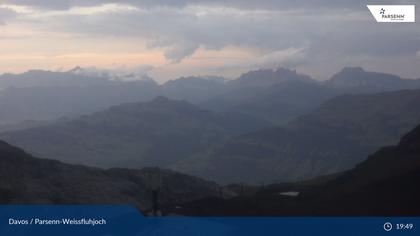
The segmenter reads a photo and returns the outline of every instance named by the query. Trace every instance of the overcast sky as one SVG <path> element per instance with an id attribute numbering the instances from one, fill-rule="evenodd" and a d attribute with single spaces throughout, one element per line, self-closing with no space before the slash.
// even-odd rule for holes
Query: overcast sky
<path id="1" fill-rule="evenodd" d="M 417 23 L 376 23 L 365 5 L 374 3 L 413 4 L 419 1 L 400 1 L 288 0 L 134 0 L 0 0 L 0 72 L 20 72 L 31 69 L 66 70 L 76 66 L 136 71 L 147 74 L 161 81 L 185 75 L 219 75 L 233 77 L 246 70 L 261 68 L 286 67 L 310 74 L 319 79 L 325 79 L 345 66 L 361 66 L 369 70 L 388 72 L 411 78 L 420 78 L 420 17 L 417 11 Z"/>

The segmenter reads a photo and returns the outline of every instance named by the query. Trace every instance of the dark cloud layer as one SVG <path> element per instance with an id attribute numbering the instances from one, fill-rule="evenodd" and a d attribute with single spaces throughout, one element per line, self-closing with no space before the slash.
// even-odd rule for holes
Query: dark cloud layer
<path id="1" fill-rule="evenodd" d="M 148 40 L 150 47 L 158 47 L 169 48 L 164 55 L 173 62 L 179 62 L 186 57 L 193 54 L 199 47 L 218 49 L 231 45 L 245 47 L 258 48 L 268 53 L 291 48 L 304 48 L 309 57 L 314 58 L 323 55 L 333 57 L 351 57 L 357 55 L 382 57 L 387 56 L 397 56 L 403 54 L 415 54 L 420 48 L 420 35 L 419 24 L 401 24 L 397 27 L 393 24 L 379 24 L 374 21 L 366 7 L 355 10 L 333 10 L 329 9 L 290 11 L 276 10 L 270 11 L 234 10 L 216 11 L 205 8 L 161 9 L 151 9 L 143 11 L 123 12 L 117 12 L 83 17 L 67 15 L 55 18 L 56 30 L 63 30 L 79 33 L 104 36 L 110 35 L 119 36 L 139 37 Z"/>
<path id="2" fill-rule="evenodd" d="M 165 56 L 169 61 L 177 64 L 200 48 L 220 50 L 229 46 L 233 46 L 256 49 L 262 52 L 262 58 L 250 60 L 258 64 L 269 59 L 284 61 L 294 65 L 326 67 L 329 62 L 356 64 L 361 61 L 372 60 L 380 60 L 405 57 L 403 61 L 394 63 L 404 63 L 408 60 L 419 60 L 420 44 L 420 22 L 409 24 L 380 24 L 375 22 L 365 4 L 416 4 L 417 0 L 376 0 L 372 1 L 358 0 L 351 1 L 345 0 L 234 0 L 112 0 L 4 0 L 8 4 L 16 4 L 42 8 L 41 11 L 58 10 L 64 11 L 77 6 L 98 6 L 108 3 L 128 4 L 138 10 L 103 12 L 99 14 L 84 15 L 72 14 L 61 14 L 33 19 L 23 19 L 47 31 L 55 31 L 99 37 L 129 37 L 142 39 L 147 42 L 150 48 L 165 48 Z M 10 17 L 10 10 L 0 9 L 0 23 Z M 418 69 L 412 69 L 414 74 Z"/>
<path id="3" fill-rule="evenodd" d="M 198 5 L 202 4 L 209 5 L 221 5 L 225 6 L 249 9 L 282 9 L 313 8 L 358 8 L 367 4 L 415 4 L 417 0 L 375 0 L 371 1 L 359 0 L 281 0 L 117 0 L 119 1 L 113 0 L 5 0 L 4 3 L 26 5 L 51 8 L 64 9 L 74 6 L 90 6 L 107 3 L 121 3 L 130 4 L 143 7 L 155 7 L 159 6 L 182 7 L 193 4 Z"/>

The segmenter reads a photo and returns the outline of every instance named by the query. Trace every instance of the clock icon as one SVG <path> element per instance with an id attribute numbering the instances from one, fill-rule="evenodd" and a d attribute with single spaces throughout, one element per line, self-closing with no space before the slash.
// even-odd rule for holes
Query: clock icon
<path id="1" fill-rule="evenodd" d="M 390 222 L 386 222 L 383 226 L 384 230 L 388 232 L 392 230 L 393 227 L 391 223 Z"/>

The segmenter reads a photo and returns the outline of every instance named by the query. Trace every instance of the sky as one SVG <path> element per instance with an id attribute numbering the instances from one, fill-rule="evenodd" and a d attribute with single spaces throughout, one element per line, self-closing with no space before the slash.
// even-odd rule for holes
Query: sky
<path id="1" fill-rule="evenodd" d="M 345 66 L 361 66 L 367 70 L 391 73 L 407 78 L 420 78 L 420 13 L 416 11 L 417 23 L 376 23 L 365 4 L 417 4 L 418 0 L 369 1 L 319 0 L 175 0 L 0 0 L 0 73 L 19 73 L 31 69 L 68 70 L 76 66 L 102 69 L 134 71 L 141 74 L 146 74 L 162 82 L 182 76 L 197 75 L 216 75 L 233 78 L 246 71 L 265 68 L 288 67 L 322 80 L 328 78 Z"/>

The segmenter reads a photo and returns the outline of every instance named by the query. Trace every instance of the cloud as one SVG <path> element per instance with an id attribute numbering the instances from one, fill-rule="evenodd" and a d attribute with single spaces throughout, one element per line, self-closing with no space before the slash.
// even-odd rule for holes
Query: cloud
<path id="1" fill-rule="evenodd" d="M 11 19 L 15 17 L 17 13 L 12 10 L 8 8 L 6 8 L 0 7 L 0 25 L 2 25 L 6 23 L 6 21 Z"/>
<path id="2" fill-rule="evenodd" d="M 57 1 L 47 0 L 2 0 L 6 4 L 24 5 L 44 8 L 57 9 L 68 9 L 75 6 L 92 6 L 109 3 L 113 3 L 128 4 L 144 8 L 161 7 L 175 7 L 182 8 L 191 5 L 199 5 L 222 6 L 244 9 L 286 9 L 309 8 L 357 8 L 366 5 L 366 0 L 356 0 L 352 1 L 344 0 L 316 0 L 306 1 L 284 0 L 281 1 L 277 0 L 214 0 L 117 0 L 61 0 Z M 380 3 L 383 4 L 415 4 L 417 0 L 385 0 Z"/>
<path id="3" fill-rule="evenodd" d="M 342 12 L 330 14 L 325 18 L 321 17 L 315 21 L 304 11 L 279 11 L 257 10 L 245 10 L 223 7 L 191 6 L 180 9 L 176 8 L 155 8 L 151 9 L 135 8 L 114 4 L 112 9 L 108 4 L 94 7 L 74 8 L 63 11 L 43 11 L 26 15 L 28 23 L 37 22 L 37 28 L 43 28 L 47 31 L 61 31 L 90 36 L 111 37 L 133 37 L 146 40 L 150 48 L 162 48 L 166 50 L 165 55 L 170 62 L 177 63 L 190 56 L 199 48 L 212 49 L 220 49 L 232 45 L 241 47 L 258 48 L 271 51 L 283 50 L 291 47 L 300 48 L 311 40 L 311 24 L 323 24 L 326 18 L 332 19 L 336 18 L 340 19 Z M 295 26 L 290 25 L 290 19 L 296 19 Z"/>
<path id="4" fill-rule="evenodd" d="M 379 24 L 374 21 L 365 5 L 365 0 L 348 1 L 340 0 L 286 1 L 270 0 L 121 0 L 64 0 L 60 1 L 42 0 L 5 0 L 3 4 L 13 4 L 26 7 L 17 12 L 19 22 L 30 26 L 40 32 L 73 35 L 85 39 L 95 38 L 105 40 L 111 38 L 128 39 L 147 44 L 148 48 L 162 50 L 167 61 L 171 65 L 182 62 L 188 57 L 192 58 L 198 50 L 222 50 L 231 47 L 254 52 L 258 59 L 240 60 L 236 65 L 265 66 L 288 65 L 292 66 L 301 65 L 327 67 L 331 61 L 351 64 L 360 58 L 376 58 L 408 56 L 412 57 L 413 52 L 420 51 L 419 38 L 420 38 L 419 23 L 409 24 Z M 403 3 L 407 4 L 414 3 L 414 0 L 392 0 L 392 4 Z M 380 3 L 385 4 L 391 2 L 386 0 Z"/>
<path id="5" fill-rule="evenodd" d="M 251 65 L 249 66 L 253 66 L 252 65 L 257 68 L 266 68 L 289 67 L 295 67 L 300 64 L 305 60 L 305 56 L 304 49 L 302 48 L 288 48 L 288 49 L 280 51 L 276 51 L 266 54 L 255 60 L 251 60 Z"/>
<path id="6" fill-rule="evenodd" d="M 403 53 L 410 53 L 414 50 L 420 50 L 418 40 L 420 32 L 414 29 L 420 25 L 401 25 L 397 28 L 378 24 L 372 20 L 369 12 L 365 9 L 357 11 L 344 9 L 338 10 L 325 9 L 321 10 L 252 10 L 213 6 L 189 6 L 182 8 L 171 8 L 161 7 L 148 9 L 123 7 L 125 5 L 114 6 L 113 11 L 105 11 L 106 7 L 84 8 L 78 12 L 73 8 L 60 14 L 56 12 L 49 18 L 47 13 L 39 17 L 44 17 L 43 27 L 49 30 L 71 32 L 79 34 L 120 37 L 136 37 L 147 41 L 149 46 L 153 48 L 162 48 L 166 50 L 165 55 L 170 62 L 179 62 L 191 55 L 199 48 L 220 49 L 232 45 L 242 47 L 257 48 L 267 51 L 277 51 L 289 48 L 302 48 L 309 44 L 313 47 L 307 52 L 317 56 L 326 52 L 347 56 L 353 54 L 372 54 L 380 56 L 388 56 Z M 87 14 L 80 18 L 82 12 L 94 12 L 98 14 Z M 398 42 L 399 47 L 393 46 Z"/>
<path id="7" fill-rule="evenodd" d="M 219 69 L 221 70 L 240 69 L 260 69 L 285 67 L 288 68 L 293 68 L 302 64 L 305 60 L 305 52 L 304 48 L 288 48 L 288 49 L 267 53 L 257 57 L 248 58 L 239 62 L 235 63 L 228 64 Z"/>
<path id="8" fill-rule="evenodd" d="M 117 1 L 113 0 L 62 0 L 58 1 L 44 0 L 3 0 L 7 4 L 12 4 L 29 6 L 54 9 L 68 9 L 75 6 L 93 6 L 106 3 L 113 3 L 117 2 L 123 4 L 129 4 L 137 6 L 150 8 L 151 7 L 177 7 L 181 8 L 190 5 L 220 5 L 244 9 L 250 9 L 261 8 L 270 9 L 277 8 L 275 9 L 284 8 L 295 8 L 299 6 L 304 7 L 325 6 L 326 4 L 340 6 L 347 6 L 352 4 L 346 4 L 345 1 L 321 0 L 315 0 L 304 2 L 294 3 L 297 1 L 288 0 L 284 1 L 272 0 L 232 0 L 228 1 L 220 0 L 121 0 Z"/>
<path id="9" fill-rule="evenodd" d="M 109 68 L 105 69 L 106 68 L 88 67 L 76 67 L 70 70 L 70 72 L 87 76 L 93 77 L 104 78 L 108 78 L 112 80 L 130 81 L 141 80 L 146 80 L 150 79 L 149 72 L 153 70 L 155 66 L 147 65 L 140 65 L 133 67 L 128 67 L 124 65 L 120 65 L 113 68 Z"/>
<path id="10" fill-rule="evenodd" d="M 180 63 L 182 60 L 191 55 L 200 47 L 197 43 L 188 42 L 186 43 L 179 43 L 175 46 L 172 47 L 174 48 L 168 49 L 165 53 L 165 57 L 173 63 Z"/>
<path id="11" fill-rule="evenodd" d="M 416 57 L 420 59 L 420 49 L 418 52 L 417 50 Z"/>

